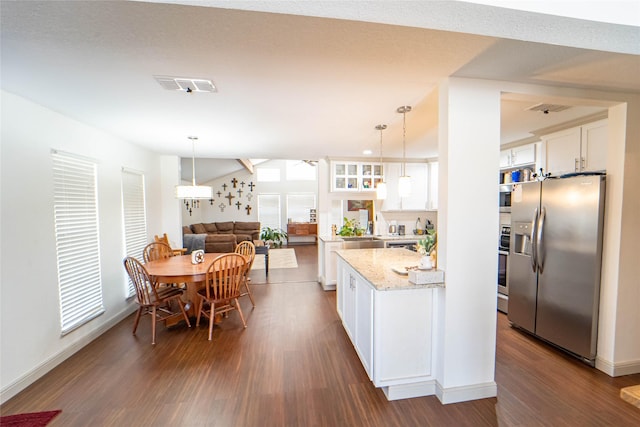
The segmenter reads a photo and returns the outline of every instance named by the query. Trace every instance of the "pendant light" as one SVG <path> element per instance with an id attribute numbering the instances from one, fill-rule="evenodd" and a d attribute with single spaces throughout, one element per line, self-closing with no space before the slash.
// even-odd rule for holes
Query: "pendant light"
<path id="1" fill-rule="evenodd" d="M 397 113 L 403 114 L 403 153 L 402 174 L 399 179 L 398 193 L 400 197 L 409 197 L 411 194 L 411 184 L 410 177 L 406 175 L 406 113 L 410 112 L 412 108 L 411 106 L 402 106 L 397 109 Z"/>
<path id="2" fill-rule="evenodd" d="M 386 199 L 387 195 L 387 186 L 384 180 L 384 173 L 382 161 L 382 131 L 386 129 L 388 125 L 380 124 L 375 127 L 375 129 L 380 131 L 380 171 L 382 176 L 382 180 L 377 183 L 376 190 L 376 198 L 380 200 Z"/>
<path id="3" fill-rule="evenodd" d="M 197 186 L 195 178 L 195 142 L 198 138 L 194 136 L 189 136 L 188 138 L 192 143 L 192 185 L 177 185 L 175 188 L 175 196 L 179 199 L 212 199 L 213 193 L 212 187 L 208 186 Z"/>

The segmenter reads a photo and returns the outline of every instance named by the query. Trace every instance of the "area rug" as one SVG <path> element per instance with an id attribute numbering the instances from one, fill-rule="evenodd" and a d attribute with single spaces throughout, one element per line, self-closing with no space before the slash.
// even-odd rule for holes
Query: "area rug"
<path id="1" fill-rule="evenodd" d="M 60 409 L 51 411 L 28 413 L 4 416 L 0 417 L 0 426 L 27 427 L 42 427 L 46 425 L 62 411 Z"/>
<path id="2" fill-rule="evenodd" d="M 273 249 L 269 250 L 269 269 L 292 268 L 297 268 L 298 266 L 295 253 L 295 249 L 289 248 L 284 249 Z M 264 255 L 262 254 L 257 254 L 254 261 L 252 268 L 256 270 L 265 268 Z"/>

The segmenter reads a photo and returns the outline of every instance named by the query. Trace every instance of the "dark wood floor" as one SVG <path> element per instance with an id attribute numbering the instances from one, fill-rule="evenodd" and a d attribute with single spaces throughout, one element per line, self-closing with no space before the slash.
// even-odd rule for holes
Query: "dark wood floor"
<path id="1" fill-rule="evenodd" d="M 208 342 L 206 325 L 190 330 L 180 325 L 170 329 L 159 327 L 156 346 L 151 346 L 149 320 L 144 318 L 136 337 L 131 334 L 133 316 L 126 319 L 1 407 L 2 415 L 45 410 L 63 409 L 49 426 L 88 426 L 92 425 L 137 426 L 535 426 L 640 426 L 640 410 L 619 398 L 619 388 L 640 383 L 640 375 L 612 378 L 509 327 L 505 315 L 498 314 L 496 377 L 499 397 L 443 406 L 434 396 L 388 402 L 381 391 L 373 387 L 341 325 L 335 309 L 335 292 L 323 292 L 315 280 L 317 274 L 314 245 L 297 245 L 299 269 L 271 270 L 267 282 L 263 271 L 252 272 L 253 290 L 258 306 L 252 310 L 248 301 L 243 302 L 249 328 L 243 330 L 236 312 L 214 329 L 214 341 Z"/>

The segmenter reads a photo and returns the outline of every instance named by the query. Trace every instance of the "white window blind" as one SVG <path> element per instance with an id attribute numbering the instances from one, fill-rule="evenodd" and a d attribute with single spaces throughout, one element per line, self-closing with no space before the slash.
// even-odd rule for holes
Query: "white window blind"
<path id="1" fill-rule="evenodd" d="M 315 194 L 289 194 L 287 197 L 287 218 L 294 222 L 310 222 L 310 210 L 316 208 L 316 199 Z"/>
<path id="2" fill-rule="evenodd" d="M 104 312 L 102 293 L 98 220 L 97 185 L 97 168 L 95 162 L 58 152 L 52 152 L 53 166 L 54 206 L 58 277 L 60 305 L 61 331 L 63 335 L 68 333 Z"/>
<path id="3" fill-rule="evenodd" d="M 126 256 L 131 256 L 138 259 L 142 259 L 143 250 L 147 243 L 147 231 L 145 201 L 144 182 L 144 175 L 138 172 L 122 169 L 122 212 L 125 248 Z M 127 297 L 131 297 L 135 295 L 135 288 L 129 277 L 125 274 L 126 277 Z"/>
<path id="4" fill-rule="evenodd" d="M 281 227 L 280 200 L 280 195 L 276 194 L 258 194 L 258 219 L 262 227 L 269 227 L 277 229 Z"/>

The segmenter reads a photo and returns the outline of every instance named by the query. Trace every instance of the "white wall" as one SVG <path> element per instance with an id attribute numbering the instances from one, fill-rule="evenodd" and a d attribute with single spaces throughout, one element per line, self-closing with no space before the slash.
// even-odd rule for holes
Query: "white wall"
<path id="1" fill-rule="evenodd" d="M 159 156 L 93 128 L 3 91 L 0 96 L 2 101 L 1 216 L 0 348 L 1 352 L 0 371 L 2 401 L 6 400 L 131 312 L 134 302 L 125 300 L 125 273 L 122 263 L 124 251 L 121 211 L 121 168 L 125 167 L 146 172 L 149 230 L 161 229 L 160 216 L 152 214 L 162 209 L 158 192 L 161 171 Z M 98 162 L 98 183 L 101 266 L 105 313 L 61 338 L 60 330 L 53 204 L 52 167 L 50 153 L 53 148 L 92 158 Z"/>
<path id="2" fill-rule="evenodd" d="M 252 174 L 245 169 L 239 171 L 202 184 L 212 186 L 214 193 L 214 201 L 212 206 L 208 200 L 201 200 L 199 209 L 193 209 L 191 216 L 186 210 L 184 205 L 180 205 L 183 226 L 201 222 L 205 223 L 212 222 L 235 221 L 258 221 L 258 204 L 257 195 L 262 194 L 279 194 L 281 201 L 281 226 L 286 232 L 287 215 L 286 206 L 287 194 L 307 194 L 312 193 L 316 195 L 316 205 L 317 207 L 318 184 L 317 179 L 312 181 L 290 181 L 286 179 L 286 160 L 269 160 L 254 167 L 254 171 L 260 168 L 273 168 L 280 169 L 281 182 L 257 182 L 256 173 Z M 226 197 L 230 192 L 234 197 L 229 206 L 229 201 Z M 236 188 L 231 187 L 233 178 L 237 180 Z M 245 208 L 247 205 L 251 206 L 250 215 Z M 242 202 L 239 210 L 236 205 L 238 201 Z M 255 184 L 252 192 L 249 183 Z M 227 185 L 226 191 L 223 187 L 223 183 Z M 244 188 L 239 182 L 245 182 Z M 219 208 L 222 203 L 225 209 Z M 238 190 L 242 190 L 242 194 L 238 194 Z M 219 198 L 217 194 L 218 190 L 221 194 Z"/>

